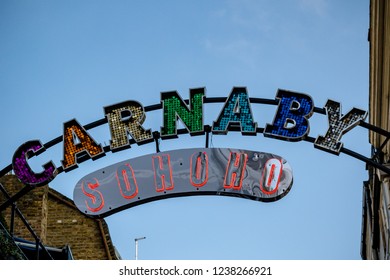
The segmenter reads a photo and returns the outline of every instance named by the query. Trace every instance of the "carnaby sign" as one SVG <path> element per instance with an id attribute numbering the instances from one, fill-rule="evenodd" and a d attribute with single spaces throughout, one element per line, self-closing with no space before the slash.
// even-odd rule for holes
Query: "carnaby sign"
<path id="1" fill-rule="evenodd" d="M 273 119 L 265 123 L 264 128 L 259 127 L 253 117 L 251 103 L 258 100 L 250 98 L 245 87 L 234 87 L 231 92 L 224 100 L 224 104 L 212 125 L 206 126 L 203 121 L 204 117 L 203 105 L 205 101 L 212 102 L 214 98 L 207 98 L 205 94 L 205 88 L 190 89 L 189 100 L 185 102 L 177 91 L 161 92 L 161 103 L 152 108 L 162 110 L 162 119 L 159 131 L 153 131 L 149 128 L 143 126 L 147 112 L 139 101 L 131 100 L 108 106 L 104 108 L 104 118 L 98 124 L 108 124 L 108 130 L 111 135 L 110 144 L 104 147 L 91 136 L 87 131 L 90 126 L 83 126 L 75 119 L 65 122 L 63 128 L 63 135 L 56 139 L 52 143 L 43 145 L 40 140 L 31 140 L 21 145 L 14 154 L 12 161 L 12 168 L 16 176 L 25 184 L 31 186 L 38 186 L 46 184 L 53 180 L 58 173 L 70 171 L 78 166 L 78 164 L 88 159 L 97 159 L 103 156 L 108 152 L 116 152 L 128 148 L 135 143 L 139 145 L 155 141 L 157 139 L 167 139 L 177 137 L 178 133 L 177 124 L 179 120 L 184 126 L 184 130 L 191 135 L 196 135 L 208 133 L 219 134 L 227 134 L 230 130 L 239 131 L 244 135 L 256 135 L 261 133 L 265 136 L 287 141 L 300 141 L 308 138 L 310 127 L 310 118 L 315 110 L 314 101 L 308 94 L 284 90 L 278 90 L 275 99 L 268 104 L 278 105 Z M 368 112 L 355 108 L 346 113 L 342 112 L 340 103 L 329 99 L 322 109 L 327 116 L 329 128 L 312 140 L 315 147 L 331 153 L 339 154 L 343 145 L 340 140 L 345 133 L 353 128 L 366 118 Z M 52 161 L 42 164 L 43 172 L 36 172 L 31 169 L 28 160 L 33 156 L 37 156 L 54 143 L 59 143 L 63 141 L 63 155 L 60 166 L 56 166 Z M 211 128 L 206 131 L 206 127 Z M 133 166 L 133 170 L 138 169 Z"/>
<path id="2" fill-rule="evenodd" d="M 173 197 L 197 195 L 223 195 L 239 197 L 266 202 L 276 201 L 286 195 L 292 186 L 293 178 L 292 170 L 289 163 L 280 156 L 262 152 L 234 149 L 205 148 L 201 149 L 186 149 L 163 152 L 131 159 L 98 170 L 82 178 L 75 186 L 73 200 L 80 211 L 90 216 L 103 217 L 118 211 L 155 200 Z"/>

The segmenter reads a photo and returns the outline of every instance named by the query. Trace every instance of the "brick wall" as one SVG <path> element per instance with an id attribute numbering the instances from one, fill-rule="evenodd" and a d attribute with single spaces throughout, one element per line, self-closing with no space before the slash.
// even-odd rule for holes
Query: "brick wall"
<path id="1" fill-rule="evenodd" d="M 47 186 L 43 186 L 32 190 L 17 201 L 17 205 L 43 243 L 48 246 L 61 248 L 66 245 L 69 245 L 75 259 L 90 259 L 95 260 L 116 259 L 115 252 L 105 221 L 101 219 L 94 219 L 86 216 L 79 211 L 71 200 Z M 14 175 L 8 175 L 0 178 L 0 183 L 4 186 L 11 196 L 16 193 L 24 187 Z M 19 218 L 15 219 L 15 226 L 14 235 L 30 241 L 35 241 L 32 236 Z M 9 228 L 10 214 L 10 206 L 7 210 L 3 213 Z M 5 201 L 4 195 L 0 194 L 0 204 Z"/>
<path id="2" fill-rule="evenodd" d="M 44 200 L 47 195 L 48 189 L 47 185 L 42 187 L 38 188 L 31 191 L 17 201 L 17 205 L 29 223 L 43 243 L 45 243 L 45 233 L 46 221 L 42 214 L 45 210 Z M 5 188 L 11 197 L 24 188 L 24 185 L 14 176 L 8 175 L 0 178 L 0 182 Z M 22 220 L 16 216 L 15 223 L 14 235 L 30 241 L 35 241 L 33 237 L 28 230 L 23 224 Z M 9 228 L 10 223 L 11 211 L 9 206 L 3 215 Z M 0 204 L 6 201 L 5 197 L 1 192 L 0 197 Z"/>
<path id="3" fill-rule="evenodd" d="M 55 247 L 59 247 L 67 244 L 71 247 L 73 254 L 76 259 L 109 259 L 106 250 L 99 221 L 87 217 L 82 214 L 76 209 L 66 204 L 55 195 L 49 194 L 48 207 L 48 222 L 46 239 L 48 244 Z"/>

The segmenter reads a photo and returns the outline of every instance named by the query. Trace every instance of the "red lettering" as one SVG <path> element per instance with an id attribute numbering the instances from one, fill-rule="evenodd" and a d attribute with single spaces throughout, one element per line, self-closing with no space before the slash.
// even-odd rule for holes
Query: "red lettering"
<path id="1" fill-rule="evenodd" d="M 88 182 L 84 181 L 82 183 L 82 191 L 85 195 L 91 199 L 92 206 L 91 207 L 86 199 L 85 202 L 87 209 L 93 212 L 97 212 L 101 210 L 104 206 L 104 198 L 101 192 L 96 189 L 100 186 L 100 185 L 97 179 L 95 179 L 95 183 Z M 85 184 L 87 187 L 87 189 L 85 189 Z"/>
<path id="2" fill-rule="evenodd" d="M 161 192 L 174 189 L 174 184 L 172 174 L 172 170 L 170 160 L 170 155 L 168 154 L 163 154 L 165 155 L 153 156 L 152 159 L 153 167 L 154 171 L 154 175 L 155 187 L 157 192 Z"/>
<path id="3" fill-rule="evenodd" d="M 206 152 L 196 152 L 191 156 L 190 163 L 190 183 L 195 187 L 201 187 L 205 185 L 207 183 L 208 179 L 208 156 Z"/>
<path id="4" fill-rule="evenodd" d="M 271 194 L 275 193 L 278 189 L 282 172 L 283 165 L 281 161 L 279 159 L 273 158 L 267 161 L 264 167 L 261 180 L 260 183 L 260 188 L 263 193 L 267 194 Z"/>
<path id="5" fill-rule="evenodd" d="M 138 193 L 138 186 L 135 175 L 134 176 L 134 171 L 131 165 L 127 163 L 124 165 L 120 166 L 117 170 L 116 175 L 119 189 L 121 194 L 123 198 L 127 199 L 131 199 L 135 197 Z"/>
<path id="6" fill-rule="evenodd" d="M 226 170 L 224 182 L 224 188 L 228 188 L 226 189 L 232 188 L 235 190 L 240 190 L 242 186 L 242 182 L 245 174 L 246 166 L 248 156 L 246 153 L 242 153 L 232 152 L 234 153 L 230 153 L 229 161 Z"/>

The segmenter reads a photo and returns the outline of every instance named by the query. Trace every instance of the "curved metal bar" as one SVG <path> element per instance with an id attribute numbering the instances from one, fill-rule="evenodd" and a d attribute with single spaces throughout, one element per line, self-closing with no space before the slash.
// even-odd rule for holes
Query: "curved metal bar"
<path id="1" fill-rule="evenodd" d="M 353 151 L 343 147 L 341 150 L 341 152 L 353 157 L 377 168 L 389 174 L 390 174 L 390 169 L 378 163 L 373 160 Z M 376 133 L 378 133 L 387 137 L 390 137 L 390 132 L 387 131 L 363 121 L 359 123 L 360 126 Z M 275 105 L 277 106 L 280 102 L 276 99 L 256 98 L 250 98 L 250 103 L 256 104 Z M 83 127 L 87 130 L 95 128 L 108 123 L 106 116 L 103 118 L 85 125 Z M 204 104 L 219 103 L 227 102 L 227 97 L 204 97 Z M 43 145 L 46 149 L 48 149 L 59 143 L 63 141 L 63 137 L 59 136 L 51 140 Z M 158 103 L 144 107 L 145 112 L 148 112 L 157 110 L 162 109 L 162 104 Z M 10 164 L 4 168 L 0 172 L 0 178 L 6 174 L 12 170 L 12 164 Z M 325 115 L 326 113 L 325 108 L 316 107 L 312 110 L 316 113 Z M 314 143 L 314 138 L 308 136 L 302 140 L 309 142 Z M 178 132 L 179 135 L 188 133 L 187 129 L 179 129 Z M 264 128 L 257 128 L 256 133 L 263 133 Z M 104 149 L 105 152 L 109 152 L 110 150 L 109 146 L 105 146 Z M 63 172 L 62 167 L 57 168 L 59 173 Z M 229 131 L 240 131 L 240 129 L 234 129 L 234 127 Z M 187 99 L 183 101 L 187 104 L 189 104 L 189 100 Z M 81 158 L 79 161 L 79 163 L 86 161 Z M 134 145 L 135 141 L 132 139 L 130 139 L 134 141 L 129 143 Z"/>

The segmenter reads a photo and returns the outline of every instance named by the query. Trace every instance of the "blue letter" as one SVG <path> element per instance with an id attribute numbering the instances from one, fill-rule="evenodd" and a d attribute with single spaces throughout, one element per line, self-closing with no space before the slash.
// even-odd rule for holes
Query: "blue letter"
<path id="1" fill-rule="evenodd" d="M 276 97 L 279 101 L 277 112 L 274 119 L 273 124 L 267 124 L 264 132 L 264 136 L 277 138 L 282 140 L 293 141 L 299 141 L 308 134 L 310 129 L 308 119 L 313 113 L 314 104 L 311 97 L 305 94 L 282 90 L 278 90 Z"/>
<path id="2" fill-rule="evenodd" d="M 243 135 L 256 135 L 256 131 L 257 125 L 253 120 L 253 118 L 248 95 L 246 89 L 242 87 L 234 87 L 225 104 L 217 120 L 213 124 L 212 132 L 220 134 L 227 134 L 228 128 L 233 124 L 239 125 Z"/>

